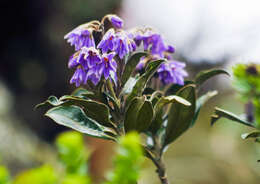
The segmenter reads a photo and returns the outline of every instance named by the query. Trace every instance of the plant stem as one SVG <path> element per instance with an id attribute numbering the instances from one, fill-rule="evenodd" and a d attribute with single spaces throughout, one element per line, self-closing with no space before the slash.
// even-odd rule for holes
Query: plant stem
<path id="1" fill-rule="evenodd" d="M 154 164 L 156 167 L 157 168 L 156 171 L 161 182 L 161 184 L 169 184 L 169 183 L 166 172 L 166 168 L 162 158 L 162 155 L 160 143 L 157 136 L 152 136 L 153 141 L 154 143 L 154 147 L 151 149 L 147 148 L 144 150 L 148 150 L 150 151 L 146 151 L 146 156 L 150 159 L 151 159 Z M 151 154 L 152 153 L 154 154 Z"/>
<path id="2" fill-rule="evenodd" d="M 156 162 L 159 163 L 155 166 L 157 166 L 157 170 L 156 171 L 158 174 L 158 176 L 162 184 L 169 184 L 167 176 L 164 161 L 163 163 L 162 159 L 161 159 Z"/>
<path id="3" fill-rule="evenodd" d="M 156 171 L 160 180 L 162 184 L 169 184 L 168 178 L 167 177 L 165 165 L 162 159 L 162 158 L 157 159 L 151 155 L 151 154 L 147 152 L 146 156 L 150 159 L 151 159 L 154 164 L 156 167 L 157 168 Z"/>

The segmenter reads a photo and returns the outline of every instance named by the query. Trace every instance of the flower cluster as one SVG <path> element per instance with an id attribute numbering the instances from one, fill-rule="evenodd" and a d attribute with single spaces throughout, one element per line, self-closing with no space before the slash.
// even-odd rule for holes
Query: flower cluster
<path id="1" fill-rule="evenodd" d="M 143 57 L 141 58 L 139 63 L 136 68 L 137 70 L 141 70 L 145 67 L 148 62 L 154 59 L 158 59 L 163 58 L 167 60 L 168 62 L 162 64 L 159 68 L 157 72 L 159 76 L 159 78 L 164 84 L 175 83 L 181 85 L 185 84 L 184 83 L 184 77 L 188 76 L 187 72 L 184 69 L 185 65 L 186 64 L 181 62 L 173 60 L 172 56 L 170 55 L 175 52 L 175 48 L 171 45 L 166 44 L 161 35 L 157 33 L 150 29 L 145 28 L 147 29 L 141 30 L 143 29 L 136 29 L 132 31 L 132 36 L 138 46 L 140 46 L 142 42 L 144 50 L 149 51 L 150 55 L 147 57 Z"/>
<path id="2" fill-rule="evenodd" d="M 144 50 L 150 53 L 150 56 L 141 58 L 140 62 L 137 66 L 137 70 L 144 68 L 148 62 L 154 59 L 158 59 L 163 58 L 171 61 L 160 66 L 158 71 L 159 77 L 164 83 L 177 83 L 182 85 L 184 80 L 183 78 L 187 76 L 187 74 L 184 69 L 185 64 L 179 62 L 173 61 L 170 54 L 174 53 L 175 51 L 174 47 L 165 43 L 162 36 L 151 29 L 146 28 L 144 29 L 136 29 L 129 31 L 123 30 L 123 20 L 119 17 L 115 15 L 106 15 L 101 22 L 95 21 L 85 24 L 79 26 L 70 32 L 64 37 L 71 45 L 75 47 L 76 53 L 71 56 L 68 63 L 68 68 L 77 68 L 69 83 L 74 83 L 77 87 L 82 84 L 86 84 L 89 79 L 95 86 L 99 83 L 101 79 L 110 80 L 116 84 L 118 78 L 117 67 L 120 62 L 124 64 L 124 58 L 136 50 L 142 43 Z M 104 22 L 105 20 L 110 22 L 111 26 L 107 29 L 104 29 Z"/>

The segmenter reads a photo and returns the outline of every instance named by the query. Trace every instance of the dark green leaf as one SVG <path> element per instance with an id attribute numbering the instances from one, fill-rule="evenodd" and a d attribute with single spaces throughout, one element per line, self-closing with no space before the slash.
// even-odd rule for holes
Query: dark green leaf
<path id="1" fill-rule="evenodd" d="M 125 66 L 125 67 L 122 77 L 122 86 L 124 86 L 124 85 L 128 80 L 132 74 L 135 70 L 136 69 L 136 65 L 139 63 L 140 59 L 142 56 L 146 56 L 148 54 L 145 52 L 137 52 L 139 53 L 134 53 L 127 62 Z"/>
<path id="2" fill-rule="evenodd" d="M 58 98 L 54 96 L 50 96 L 46 101 L 35 106 L 35 110 L 36 109 L 40 107 L 51 105 L 52 106 L 58 106 L 62 104 L 63 103 L 65 103 L 61 101 L 60 102 Z"/>
<path id="3" fill-rule="evenodd" d="M 145 99 L 144 97 L 135 97 L 131 102 L 126 112 L 125 117 L 124 124 L 126 132 L 133 131 L 131 130 L 136 130 L 137 125 L 137 121 L 136 121 L 138 113 L 144 103 Z"/>
<path id="4" fill-rule="evenodd" d="M 87 100 L 82 98 L 70 96 L 64 96 L 59 100 L 64 100 L 71 103 L 73 105 L 81 106 L 83 109 L 86 115 L 91 118 L 98 122 L 100 124 L 109 127 L 115 127 L 113 123 L 109 118 L 110 114 L 109 109 L 105 104 L 95 101 L 91 100 Z"/>
<path id="5" fill-rule="evenodd" d="M 209 92 L 204 95 L 201 96 L 201 98 L 200 96 L 196 102 L 196 107 L 195 114 L 191 123 L 191 127 L 195 125 L 193 124 L 195 124 L 199 114 L 202 107 L 208 100 L 216 95 L 217 95 L 217 91 L 209 91 Z"/>
<path id="6" fill-rule="evenodd" d="M 174 141 L 188 129 L 191 123 L 193 117 L 195 113 L 195 108 L 196 98 L 195 89 L 195 85 L 191 84 L 187 85 L 180 90 L 178 92 L 176 95 L 181 97 L 190 102 L 191 104 L 190 106 L 186 106 L 180 103 L 174 102 L 171 107 L 168 114 L 168 122 L 166 128 L 166 133 L 165 137 L 164 146 L 163 147 Z"/>
<path id="7" fill-rule="evenodd" d="M 155 61 L 149 62 L 148 67 L 147 65 L 146 71 L 137 81 L 132 91 L 127 98 L 126 102 L 126 106 L 128 106 L 128 105 L 134 97 L 141 96 L 143 91 L 145 88 L 147 83 L 154 74 L 158 68 L 161 64 L 161 63 L 165 61 L 166 60 L 157 60 Z"/>
<path id="8" fill-rule="evenodd" d="M 232 113 L 216 107 L 215 109 L 215 113 L 212 117 L 213 120 L 211 120 L 211 125 L 212 125 L 219 119 L 223 117 L 228 119 L 242 124 L 247 126 L 254 127 L 254 125 L 252 123 L 248 122 L 247 121 Z"/>
<path id="9" fill-rule="evenodd" d="M 114 140 L 114 138 L 104 133 L 105 129 L 106 128 L 99 125 L 93 120 L 87 117 L 84 112 L 81 108 L 73 105 L 69 105 L 71 106 L 61 106 L 55 107 L 47 111 L 45 115 L 52 119 L 57 123 L 71 128 L 76 130 L 82 133 L 88 134 L 90 136 L 102 138 L 107 139 Z"/>
<path id="10" fill-rule="evenodd" d="M 179 96 L 173 95 L 172 95 L 165 97 L 161 97 L 157 103 L 156 104 L 154 108 L 155 108 L 155 112 L 156 112 L 163 108 L 165 105 L 176 102 L 179 103 L 183 104 L 181 105 L 190 106 L 191 104 L 191 103 L 185 99 Z"/>
<path id="11" fill-rule="evenodd" d="M 196 75 L 195 80 L 196 85 L 198 86 L 204 83 L 204 82 L 212 77 L 213 77 L 220 74 L 225 74 L 229 76 L 229 73 L 224 70 L 220 69 L 211 69 L 213 70 L 202 71 Z"/>
<path id="12" fill-rule="evenodd" d="M 260 132 L 258 131 L 255 132 L 245 133 L 241 135 L 241 138 L 244 139 L 251 138 L 255 138 L 260 137 Z"/>
<path id="13" fill-rule="evenodd" d="M 180 103 L 186 106 L 190 106 L 192 104 L 186 100 L 180 97 L 175 95 L 172 95 L 170 96 L 158 98 L 156 99 L 157 101 L 155 105 L 154 106 L 154 111 L 155 113 L 154 118 L 151 125 L 150 130 L 154 135 L 159 129 L 160 129 L 163 122 L 163 108 L 164 106 L 175 102 Z M 155 98 L 151 98 L 152 101 Z"/>
<path id="14" fill-rule="evenodd" d="M 174 95 L 181 89 L 185 86 L 191 84 L 196 84 L 192 81 L 186 80 L 184 83 L 184 85 L 174 84 L 173 84 L 170 86 L 169 87 L 166 91 L 165 94 L 166 96 L 170 95 Z"/>
<path id="15" fill-rule="evenodd" d="M 94 95 L 94 93 L 83 88 L 78 88 L 72 92 L 71 96 L 81 97 L 85 97 L 89 95 Z"/>
<path id="16" fill-rule="evenodd" d="M 139 111 L 137 115 L 136 126 L 137 131 L 142 132 L 148 129 L 152 121 L 154 114 L 154 112 L 153 107 L 151 102 L 146 100 Z"/>

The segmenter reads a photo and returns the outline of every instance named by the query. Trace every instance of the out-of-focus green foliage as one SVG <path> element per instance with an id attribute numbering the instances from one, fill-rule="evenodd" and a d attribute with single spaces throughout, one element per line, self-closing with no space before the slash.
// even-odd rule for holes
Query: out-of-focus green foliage
<path id="1" fill-rule="evenodd" d="M 234 68 L 233 66 L 234 81 L 233 83 L 235 88 L 239 91 L 239 93 L 242 97 L 242 99 L 247 101 L 255 98 L 260 95 L 260 66 L 258 65 L 253 65 L 237 64 Z"/>
<path id="2" fill-rule="evenodd" d="M 116 156 L 114 161 L 115 167 L 113 171 L 109 173 L 108 178 L 108 182 L 105 183 L 108 184 L 135 184 L 139 176 L 143 159 L 142 155 L 142 149 L 140 145 L 140 138 L 138 134 L 133 132 L 131 132 L 125 136 L 120 138 Z"/>
<path id="3" fill-rule="evenodd" d="M 4 166 L 0 166 L 0 184 L 9 184 L 10 180 L 10 176 L 8 171 Z"/>
<path id="4" fill-rule="evenodd" d="M 56 144 L 58 149 L 59 159 L 63 164 L 64 168 L 64 172 L 60 172 L 56 169 L 48 165 L 41 166 L 41 167 L 23 172 L 16 177 L 13 184 L 72 184 L 90 184 L 90 179 L 87 173 L 87 162 L 88 154 L 86 148 L 84 144 L 83 136 L 78 132 L 70 131 L 71 132 L 66 132 L 59 135 L 56 140 Z"/>
<path id="5" fill-rule="evenodd" d="M 90 178 L 87 176 L 72 174 L 70 174 L 66 176 L 65 177 L 63 180 L 61 184 L 90 184 L 91 182 L 90 183 Z"/>
<path id="6" fill-rule="evenodd" d="M 234 80 L 233 84 L 239 93 L 240 97 L 245 103 L 245 116 L 238 116 L 232 113 L 225 110 L 219 108 L 215 108 L 215 113 L 216 114 L 212 115 L 211 124 L 213 124 L 219 119 L 223 117 L 228 119 L 250 127 L 258 129 L 259 130 L 248 133 L 242 134 L 243 139 L 251 138 L 255 138 L 255 142 L 259 142 L 260 132 L 259 133 L 260 126 L 260 99 L 259 101 L 260 93 L 260 65 L 252 64 L 237 64 L 233 69 Z"/>
<path id="7" fill-rule="evenodd" d="M 68 132 L 65 132 L 59 135 L 56 140 L 56 145 L 58 149 L 59 157 L 61 161 L 66 169 L 66 173 L 71 174 L 76 174 L 85 175 L 87 172 L 87 167 L 86 163 L 88 155 L 86 148 L 84 144 L 83 137 L 80 133 L 72 131 Z"/>
<path id="8" fill-rule="evenodd" d="M 86 148 L 84 145 L 83 136 L 77 132 L 71 131 L 60 134 L 56 140 L 56 144 L 58 148 L 59 157 L 63 164 L 65 172 L 59 171 L 53 167 L 49 165 L 44 165 L 38 168 L 28 170 L 21 173 L 16 176 L 12 184 L 90 184 L 91 182 L 90 178 L 87 172 L 87 160 L 88 156 Z M 143 159 L 143 155 L 139 135 L 133 132 L 119 139 L 119 144 L 114 160 L 114 170 L 108 174 L 108 180 L 105 184 L 131 184 L 136 182 L 139 177 L 140 170 Z M 0 184 L 11 184 L 9 174 L 5 167 L 0 166 Z"/>
<path id="9" fill-rule="evenodd" d="M 250 64 L 251 65 L 239 64 L 234 67 L 233 66 L 234 80 L 234 87 L 238 90 L 240 97 L 241 95 L 242 100 L 248 103 L 252 103 L 253 107 L 252 109 L 246 109 L 246 111 L 253 111 L 251 112 L 245 112 L 248 113 L 252 113 L 253 118 L 254 117 L 252 121 L 255 120 L 255 126 L 259 128 L 260 126 L 260 99 L 259 101 L 260 93 L 260 65 Z"/>
<path id="10" fill-rule="evenodd" d="M 58 178 L 57 174 L 54 169 L 54 168 L 48 165 L 44 165 L 44 166 L 38 168 L 25 171 L 19 174 L 15 179 L 13 183 L 14 184 L 55 184 L 58 182 Z"/>

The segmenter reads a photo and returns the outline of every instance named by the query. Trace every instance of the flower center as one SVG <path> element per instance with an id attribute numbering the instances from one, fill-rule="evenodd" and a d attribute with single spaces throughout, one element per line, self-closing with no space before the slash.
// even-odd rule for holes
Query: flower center
<path id="1" fill-rule="evenodd" d="M 107 62 L 110 60 L 106 57 L 104 57 L 104 61 Z"/>

